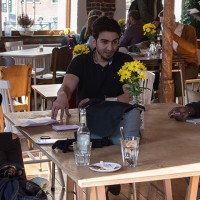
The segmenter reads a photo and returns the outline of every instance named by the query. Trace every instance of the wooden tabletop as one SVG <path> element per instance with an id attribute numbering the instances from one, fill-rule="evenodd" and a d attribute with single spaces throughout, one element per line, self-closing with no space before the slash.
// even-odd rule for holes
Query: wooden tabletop
<path id="1" fill-rule="evenodd" d="M 42 96 L 43 98 L 48 99 L 57 97 L 57 93 L 59 89 L 61 86 L 61 84 L 46 84 L 42 85 L 32 85 L 33 90 L 34 90 Z"/>
<path id="2" fill-rule="evenodd" d="M 51 159 L 73 180 L 81 187 L 92 187 L 109 185 L 116 184 L 120 184 L 168 179 L 184 177 L 195 177 L 200 175 L 200 158 L 199 154 L 200 150 L 200 133 L 199 135 L 200 126 L 184 122 L 179 122 L 168 117 L 168 111 L 177 104 L 159 104 L 153 104 L 146 106 L 146 110 L 144 116 L 144 129 L 142 136 L 138 161 L 138 166 L 134 168 L 128 167 L 123 167 L 118 171 L 111 173 L 99 173 L 90 170 L 88 166 L 84 167 L 77 167 L 75 164 L 74 156 L 72 152 L 66 153 L 65 154 L 57 150 L 52 150 L 50 145 L 35 145 L 40 149 Z M 34 142 L 43 135 L 49 135 L 53 138 L 64 138 L 66 137 L 73 138 L 74 131 L 70 131 L 56 132 L 52 130 L 51 125 L 48 126 L 19 128 L 25 136 Z M 116 162 L 122 165 L 120 146 L 112 146 L 92 150 L 91 163 L 95 163 L 102 160 L 105 161 Z M 50 111 L 24 112 L 6 114 L 6 118 L 15 123 L 19 122 L 20 118 L 32 118 L 44 116 L 50 116 Z M 75 124 L 78 122 L 78 109 L 70 110 L 72 117 L 63 123 Z M 188 199 L 192 200 L 194 197 Z"/>

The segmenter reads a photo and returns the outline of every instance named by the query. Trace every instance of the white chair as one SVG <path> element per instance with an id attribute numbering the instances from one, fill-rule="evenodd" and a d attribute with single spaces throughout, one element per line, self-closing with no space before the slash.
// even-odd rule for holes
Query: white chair
<path id="1" fill-rule="evenodd" d="M 0 92 L 2 95 L 2 107 L 3 113 L 7 113 L 14 112 L 14 108 L 11 95 L 10 92 L 10 82 L 7 80 L 0 80 Z M 38 151 L 40 150 L 30 150 L 32 151 L 28 151 L 22 152 L 23 156 L 27 156 L 28 155 L 31 160 L 25 161 L 24 160 L 24 164 L 30 164 L 37 163 L 50 162 L 51 160 L 44 158 L 43 160 L 41 152 Z M 5 118 L 4 117 L 5 123 L 5 127 L 4 131 L 7 132 L 17 132 L 17 134 L 19 134 L 19 130 L 18 132 L 9 121 Z M 52 167 L 52 188 L 56 187 L 55 186 L 55 165 L 53 162 Z M 58 172 L 60 180 L 62 187 L 64 187 L 65 186 L 63 177 L 61 169 L 58 168 Z M 35 153 L 37 152 L 39 153 L 39 157 L 37 160 L 33 154 L 34 153 Z"/>
<path id="2" fill-rule="evenodd" d="M 6 51 L 10 51 L 21 50 L 23 49 L 23 41 L 15 41 L 11 42 L 6 42 L 4 43 Z"/>
<path id="3" fill-rule="evenodd" d="M 146 80 L 142 82 L 141 83 L 141 87 L 147 88 L 143 90 L 145 91 L 141 94 L 142 103 L 143 102 L 145 104 L 150 104 L 152 99 L 153 90 L 153 86 L 155 78 L 155 74 L 153 72 L 147 71 L 146 72 Z"/>

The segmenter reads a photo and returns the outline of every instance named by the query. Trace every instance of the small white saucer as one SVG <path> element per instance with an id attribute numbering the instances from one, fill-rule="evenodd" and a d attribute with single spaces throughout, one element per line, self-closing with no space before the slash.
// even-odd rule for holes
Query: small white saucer
<path id="1" fill-rule="evenodd" d="M 117 163 L 108 162 L 104 162 L 105 165 L 110 165 L 112 169 L 107 169 L 102 167 L 101 163 L 98 163 L 92 164 L 88 167 L 92 170 L 98 172 L 113 172 L 119 170 L 121 167 L 121 165 Z"/>

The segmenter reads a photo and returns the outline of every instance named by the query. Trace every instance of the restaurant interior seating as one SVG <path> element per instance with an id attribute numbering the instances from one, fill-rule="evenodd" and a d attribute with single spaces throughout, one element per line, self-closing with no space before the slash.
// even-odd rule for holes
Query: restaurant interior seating
<path id="1" fill-rule="evenodd" d="M 12 51 L 19 50 L 23 49 L 23 41 L 15 41 L 11 42 L 6 42 L 4 43 L 6 51 Z"/>
<path id="2" fill-rule="evenodd" d="M 11 42 L 4 42 L 4 44 L 6 51 L 15 51 L 25 49 L 35 48 L 39 45 L 35 44 L 31 45 L 33 46 L 27 46 L 23 44 L 23 41 L 15 41 Z M 35 62 L 36 67 L 36 71 L 35 72 L 32 68 L 32 74 L 40 74 L 44 72 L 45 70 L 45 68 L 43 67 L 41 67 L 43 62 L 41 58 L 37 59 L 36 60 L 36 64 Z M 27 59 L 21 58 L 15 58 L 15 63 L 18 64 L 26 64 L 24 63 L 28 64 L 32 63 L 32 62 L 31 58 L 25 58 Z"/>
<path id="3" fill-rule="evenodd" d="M 49 73 L 44 74 L 36 76 L 36 80 L 37 84 L 49 84 L 62 83 L 62 82 L 68 66 L 72 59 L 72 51 L 73 49 L 68 46 L 63 46 L 61 47 L 55 47 L 52 51 L 51 66 L 50 68 L 51 72 Z"/>

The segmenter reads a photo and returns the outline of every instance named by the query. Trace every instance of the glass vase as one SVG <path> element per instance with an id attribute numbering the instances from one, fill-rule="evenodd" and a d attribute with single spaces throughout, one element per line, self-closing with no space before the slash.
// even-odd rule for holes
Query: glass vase
<path id="1" fill-rule="evenodd" d="M 157 55 L 157 50 L 155 42 L 151 42 L 149 50 L 149 56 L 152 57 L 156 57 Z"/>
<path id="2" fill-rule="evenodd" d="M 142 100 L 142 96 L 140 95 L 138 96 L 137 94 L 136 96 L 134 95 L 133 94 L 132 99 L 129 103 L 133 105 L 136 104 L 140 106 L 144 106 L 144 104 Z M 144 110 L 141 110 L 140 116 L 141 118 L 141 122 L 140 129 L 143 130 L 144 128 Z"/>

